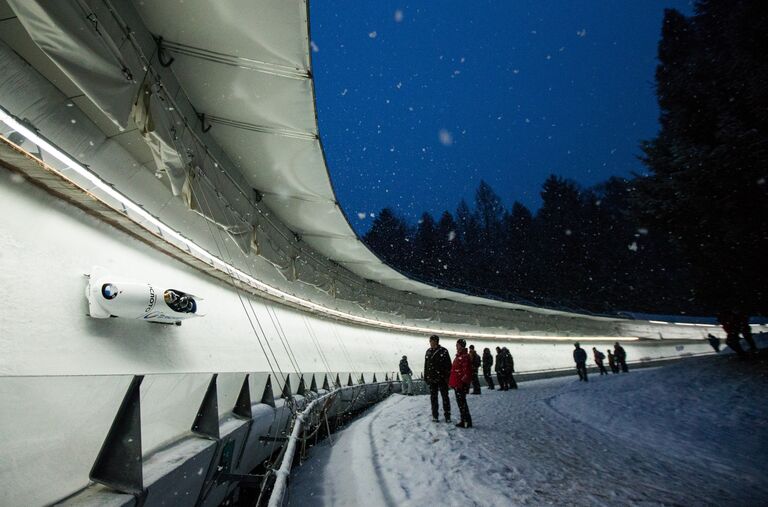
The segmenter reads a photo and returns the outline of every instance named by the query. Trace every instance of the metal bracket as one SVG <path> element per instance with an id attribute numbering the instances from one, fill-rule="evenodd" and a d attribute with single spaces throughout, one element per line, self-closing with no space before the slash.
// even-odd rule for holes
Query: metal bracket
<path id="1" fill-rule="evenodd" d="M 192 432 L 201 436 L 217 440 L 220 438 L 218 411 L 217 392 L 217 374 L 213 374 L 191 429 Z"/>
<path id="2" fill-rule="evenodd" d="M 144 492 L 143 481 L 143 470 L 141 432 L 140 387 L 143 375 L 137 375 L 133 378 L 120 406 L 110 429 L 89 474 L 89 479 L 119 491 L 136 495 L 140 495 Z"/>

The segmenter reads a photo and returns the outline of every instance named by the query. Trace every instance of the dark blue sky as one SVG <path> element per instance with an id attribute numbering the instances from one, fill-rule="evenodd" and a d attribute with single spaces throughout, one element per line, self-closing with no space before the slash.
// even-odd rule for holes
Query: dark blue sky
<path id="1" fill-rule="evenodd" d="M 590 186 L 611 176 L 643 171 L 637 159 L 639 141 L 654 136 L 659 126 L 653 78 L 664 7 L 672 7 L 691 13 L 690 0 L 490 0 L 423 2 L 374 2 L 353 0 L 311 2 L 312 51 L 320 131 L 331 176 L 340 203 L 358 232 L 366 232 L 378 210 L 388 205 L 413 223 L 424 210 L 438 217 L 443 210 L 453 211 L 462 197 L 471 204 L 481 178 L 496 190 L 508 209 L 516 199 L 533 210 L 539 208 L 541 183 L 552 172 Z"/>

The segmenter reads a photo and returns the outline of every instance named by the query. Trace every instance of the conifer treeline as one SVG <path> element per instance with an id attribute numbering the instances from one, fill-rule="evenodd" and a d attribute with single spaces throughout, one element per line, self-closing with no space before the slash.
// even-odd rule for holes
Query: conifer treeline
<path id="1" fill-rule="evenodd" d="M 679 284 L 688 271 L 670 252 L 675 247 L 651 230 L 640 226 L 630 209 L 635 190 L 630 180 L 613 178 L 598 186 L 583 190 L 574 182 L 553 175 L 545 181 L 541 193 L 543 205 L 535 214 L 518 201 L 505 210 L 501 199 L 487 183 L 481 182 L 472 207 L 462 200 L 453 214 L 445 210 L 437 222 L 429 213 L 424 213 L 416 226 L 412 227 L 387 207 L 378 214 L 364 240 L 383 260 L 402 272 L 431 284 L 472 294 L 557 307 L 602 312 L 614 312 L 620 310 L 647 311 L 691 311 L 690 284 Z"/>
<path id="2" fill-rule="evenodd" d="M 426 212 L 413 228 L 387 208 L 381 211 L 363 240 L 389 264 L 407 274 L 439 286 L 507 300 L 611 313 L 621 310 L 656 313 L 687 313 L 710 314 L 730 310 L 768 315 L 768 64 L 763 48 L 768 47 L 768 2 L 757 0 L 697 0 L 694 15 L 687 17 L 675 10 L 666 10 L 659 47 L 656 87 L 661 114 L 659 135 L 641 143 L 648 175 L 629 179 L 613 178 L 593 188 L 582 189 L 574 182 L 553 175 L 542 184 L 543 206 L 534 214 L 518 201 L 506 210 L 500 197 L 484 181 L 477 190 L 473 207 L 462 201 L 454 213 L 444 212 L 437 221 Z"/>

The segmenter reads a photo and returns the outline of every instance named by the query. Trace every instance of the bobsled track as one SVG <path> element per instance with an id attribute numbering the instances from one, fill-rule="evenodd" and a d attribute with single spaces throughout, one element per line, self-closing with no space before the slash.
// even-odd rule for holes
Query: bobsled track
<path id="1" fill-rule="evenodd" d="M 468 296 L 413 281 L 385 265 L 357 239 L 336 201 L 325 163 L 316 119 L 306 0 L 188 0 L 184 2 L 0 0 L 0 339 L 0 477 L 3 505 L 81 504 L 214 505 L 281 491 L 295 451 L 363 408 L 400 389 L 396 362 L 407 354 L 418 377 L 427 336 L 466 337 L 478 347 L 508 346 L 519 372 L 547 374 L 570 367 L 572 342 L 604 348 L 619 340 L 635 363 L 709 353 L 704 335 L 717 330 L 712 319 L 671 322 L 590 315 Z"/>

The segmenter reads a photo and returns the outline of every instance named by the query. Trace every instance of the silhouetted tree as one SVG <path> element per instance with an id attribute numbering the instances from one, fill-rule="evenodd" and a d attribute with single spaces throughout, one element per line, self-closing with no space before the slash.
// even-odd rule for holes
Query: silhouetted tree
<path id="1" fill-rule="evenodd" d="M 461 266 L 456 262 L 460 251 L 460 243 L 457 232 L 457 225 L 452 215 L 446 210 L 442 215 L 436 229 L 436 254 L 438 265 L 438 279 L 449 285 L 455 285 L 460 279 Z"/>
<path id="2" fill-rule="evenodd" d="M 768 312 L 768 272 L 765 268 L 765 253 L 768 249 L 768 112 L 768 62 L 762 48 L 768 47 L 768 3 L 761 0 L 701 0 L 696 3 L 695 16 L 687 17 L 672 9 L 665 12 L 656 78 L 661 117 L 661 130 L 656 138 L 643 143 L 644 161 L 652 173 L 637 182 L 640 197 L 637 207 L 641 220 L 650 228 L 667 232 L 670 243 L 678 243 L 693 272 L 697 302 L 709 310 L 736 309 L 757 313 Z"/>
<path id="3" fill-rule="evenodd" d="M 401 269 L 405 266 L 411 253 L 410 243 L 406 241 L 407 237 L 407 226 L 405 221 L 397 216 L 391 208 L 383 208 L 375 218 L 371 228 L 363 237 L 363 241 L 387 263 Z"/>
<path id="4" fill-rule="evenodd" d="M 427 280 L 436 279 L 439 271 L 439 267 L 437 254 L 438 250 L 438 238 L 436 224 L 431 214 L 424 212 L 417 226 L 414 238 L 414 265 L 413 272 Z"/>

